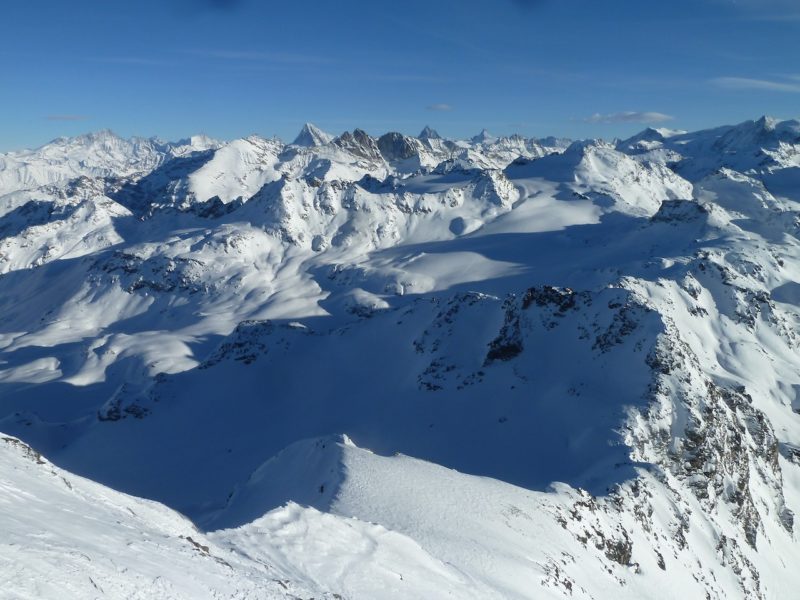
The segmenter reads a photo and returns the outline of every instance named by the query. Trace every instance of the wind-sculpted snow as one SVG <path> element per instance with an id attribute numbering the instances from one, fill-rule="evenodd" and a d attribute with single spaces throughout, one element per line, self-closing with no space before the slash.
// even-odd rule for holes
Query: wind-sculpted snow
<path id="1" fill-rule="evenodd" d="M 797 122 L 765 119 L 694 133 L 652 129 L 619 143 L 478 135 L 470 141 L 447 140 L 428 127 L 416 139 L 393 131 L 375 138 L 361 129 L 334 137 L 308 124 L 293 144 L 253 137 L 224 144 L 196 138 L 180 144 L 120 139 L 108 133 L 60 141 L 26 154 L 24 170 L 7 154 L 0 179 L 0 428 L 64 468 L 98 482 L 91 489 L 136 512 L 135 501 L 101 485 L 164 503 L 202 528 L 162 544 L 163 569 L 143 560 L 130 535 L 156 536 L 149 524 L 109 518 L 100 527 L 69 519 L 69 532 L 36 535 L 30 520 L 6 521 L 21 541 L 7 567 L 21 595 L 55 597 L 55 588 L 25 588 L 25 560 L 73 587 L 109 575 L 86 562 L 58 574 L 45 556 L 49 544 L 79 548 L 78 531 L 133 543 L 120 553 L 131 576 L 103 593 L 118 598 L 162 578 L 176 597 L 246 596 L 259 569 L 268 569 L 277 593 L 354 598 L 643 598 L 787 598 L 800 586 L 794 564 L 800 557 L 794 516 L 800 508 L 799 198 L 800 144 Z M 67 498 L 50 483 L 47 467 L 1 470 L 15 503 L 36 488 L 39 515 L 74 512 L 95 497 Z M 174 576 L 201 559 L 226 571 L 195 581 Z M 159 505 L 169 527 L 186 521 Z"/>

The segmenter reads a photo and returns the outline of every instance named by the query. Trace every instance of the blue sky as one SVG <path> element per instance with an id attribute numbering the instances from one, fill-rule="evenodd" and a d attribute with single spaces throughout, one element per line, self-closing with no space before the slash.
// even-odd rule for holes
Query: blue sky
<path id="1" fill-rule="evenodd" d="M 291 140 L 305 120 L 336 133 L 359 126 L 374 134 L 394 130 L 415 134 L 427 123 L 451 137 L 467 137 L 484 127 L 497 134 L 517 132 L 537 136 L 601 137 L 626 136 L 650 124 L 687 129 L 737 122 L 765 114 L 788 118 L 800 115 L 800 3 L 796 0 L 429 0 L 376 1 L 142 0 L 133 3 L 114 0 L 7 0 L 0 23 L 0 150 L 40 145 L 57 136 L 109 128 L 122 135 L 155 135 L 172 140 L 200 132 L 225 139 L 256 133 Z"/>

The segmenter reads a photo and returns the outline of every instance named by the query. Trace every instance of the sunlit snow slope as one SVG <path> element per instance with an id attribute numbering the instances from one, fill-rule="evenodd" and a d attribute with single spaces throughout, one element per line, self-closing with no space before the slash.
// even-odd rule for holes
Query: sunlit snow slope
<path id="1" fill-rule="evenodd" d="M 793 518 L 800 506 L 800 218 L 800 122 L 765 119 L 693 133 L 653 129 L 617 143 L 479 135 L 469 141 L 446 140 L 428 127 L 416 138 L 392 132 L 376 138 L 359 129 L 334 137 L 308 123 L 292 144 L 255 137 L 224 143 L 198 137 L 173 144 L 152 140 L 123 140 L 108 132 L 53 142 L 43 148 L 0 156 L 0 398 L 2 529 L 13 534 L 0 548 L 0 580 L 13 597 L 58 597 L 62 588 L 82 597 L 562 598 L 789 598 L 800 588 L 800 549 Z"/>

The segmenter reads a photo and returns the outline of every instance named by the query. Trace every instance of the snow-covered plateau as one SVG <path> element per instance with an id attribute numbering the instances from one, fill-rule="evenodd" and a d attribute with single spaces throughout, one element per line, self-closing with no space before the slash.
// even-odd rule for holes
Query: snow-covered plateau
<path id="1" fill-rule="evenodd" d="M 417 138 L 391 132 L 377 138 L 359 129 L 334 137 L 309 123 L 291 144 L 255 136 L 225 143 L 199 136 L 173 143 L 98 132 L 0 156 L 0 598 L 318 599 L 789 599 L 800 593 L 800 374 L 800 122 L 763 119 L 691 133 L 652 128 L 621 142 L 495 137 L 485 131 L 468 141 L 449 140 L 427 127 Z"/>

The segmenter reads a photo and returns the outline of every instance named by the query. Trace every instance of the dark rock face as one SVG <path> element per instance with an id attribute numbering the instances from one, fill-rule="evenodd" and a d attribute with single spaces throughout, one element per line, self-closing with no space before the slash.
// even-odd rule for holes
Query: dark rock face
<path id="1" fill-rule="evenodd" d="M 336 138 L 333 143 L 340 148 L 360 158 L 378 161 L 382 160 L 382 156 L 375 140 L 364 131 L 360 129 L 356 129 L 352 132 L 344 132 L 340 137 Z"/>
<path id="2" fill-rule="evenodd" d="M 2 436 L 0 439 L 7 444 L 16 448 L 21 452 L 23 456 L 37 464 L 41 465 L 46 464 L 46 462 L 40 453 L 27 444 L 16 438 L 7 436 Z"/>
<path id="3" fill-rule="evenodd" d="M 527 310 L 533 304 L 542 307 L 550 305 L 556 307 L 559 314 L 563 314 L 568 310 L 575 308 L 576 304 L 575 299 L 576 294 L 569 288 L 561 288 L 545 285 L 546 286 L 530 288 L 524 294 L 522 300 L 522 306 L 523 310 Z"/>
<path id="4" fill-rule="evenodd" d="M 202 273 L 205 266 L 201 261 L 191 258 L 176 257 L 170 258 L 162 255 L 146 258 L 133 254 L 120 251 L 116 251 L 109 257 L 95 263 L 92 268 L 94 272 L 91 276 L 95 279 L 110 276 L 111 281 L 118 284 L 130 294 L 140 290 L 156 292 L 170 292 L 178 290 L 193 293 L 210 291 L 209 286 L 202 282 Z"/>
<path id="5" fill-rule="evenodd" d="M 697 497 L 713 509 L 719 501 L 727 502 L 733 509 L 749 545 L 755 549 L 758 533 L 763 530 L 762 519 L 755 505 L 751 489 L 754 472 L 771 487 L 777 502 L 777 511 L 785 528 L 790 532 L 793 527 L 793 514 L 785 507 L 782 490 L 782 474 L 778 459 L 779 447 L 772 428 L 762 412 L 753 407 L 753 400 L 742 386 L 731 390 L 707 381 L 708 394 L 700 411 L 692 416 L 678 458 L 683 461 L 679 472 Z"/>
<path id="6" fill-rule="evenodd" d="M 512 297 L 507 300 L 504 306 L 505 310 L 505 322 L 498 336 L 490 343 L 486 358 L 487 365 L 495 361 L 508 361 L 521 354 L 524 348 L 523 337 L 522 313 L 534 307 L 541 309 L 541 318 L 548 320 L 547 327 L 551 328 L 556 326 L 556 322 L 549 320 L 547 316 L 558 318 L 563 317 L 567 312 L 576 308 L 576 293 L 567 287 L 563 289 L 545 285 L 547 286 L 529 288 L 519 299 Z M 581 299 L 588 301 L 588 294 L 584 294 Z"/>
<path id="7" fill-rule="evenodd" d="M 191 205 L 187 210 L 194 213 L 203 218 L 212 219 L 217 219 L 229 214 L 241 207 L 244 203 L 241 198 L 237 200 L 228 203 L 224 203 L 217 195 L 204 202 L 198 202 Z"/>
<path id="8" fill-rule="evenodd" d="M 426 125 L 417 137 L 421 140 L 427 140 L 442 139 L 439 133 L 435 130 Z"/>
<path id="9" fill-rule="evenodd" d="M 694 200 L 666 200 L 662 202 L 660 207 L 656 214 L 651 217 L 651 222 L 658 222 L 675 224 L 689 222 L 707 218 L 709 214 L 708 208 Z"/>
<path id="10" fill-rule="evenodd" d="M 151 411 L 144 405 L 148 400 L 152 400 L 146 392 L 128 384 L 124 384 L 117 392 L 113 394 L 109 400 L 104 403 L 97 413 L 97 417 L 99 421 L 117 421 L 131 417 L 138 419 L 142 419 L 149 415 Z"/>
<path id="11" fill-rule="evenodd" d="M 246 365 L 250 365 L 260 358 L 268 356 L 271 350 L 288 348 L 291 343 L 291 339 L 299 335 L 312 335 L 308 329 L 287 324 L 275 324 L 269 320 L 248 320 L 240 323 L 236 328 L 198 368 L 206 369 L 224 361 L 235 361 Z"/>
<path id="12" fill-rule="evenodd" d="M 666 330 L 647 358 L 654 375 L 651 391 L 652 402 L 640 422 L 642 429 L 630 438 L 636 457 L 646 454 L 656 457 L 665 474 L 662 481 L 682 512 L 691 513 L 690 503 L 681 490 L 686 489 L 702 506 L 704 518 L 713 524 L 718 519 L 741 531 L 741 539 L 751 550 L 744 549 L 736 536 L 722 535 L 716 546 L 722 562 L 736 574 L 745 597 L 765 598 L 758 571 L 747 554 L 758 549 L 759 539 L 765 529 L 765 519 L 775 519 L 791 536 L 794 526 L 794 515 L 785 503 L 779 454 L 792 454 L 780 445 L 768 420 L 744 386 L 725 386 L 712 380 L 703 372 L 698 358 L 682 338 L 675 324 L 666 317 Z M 668 428 L 654 425 L 676 409 L 685 413 L 685 424 L 677 435 Z M 676 530 L 674 540 L 684 548 L 690 525 L 687 517 L 684 526 Z"/>
<path id="13" fill-rule="evenodd" d="M 388 161 L 406 160 L 419 154 L 418 142 L 399 133 L 391 132 L 380 137 L 376 143 L 383 157 Z"/>

